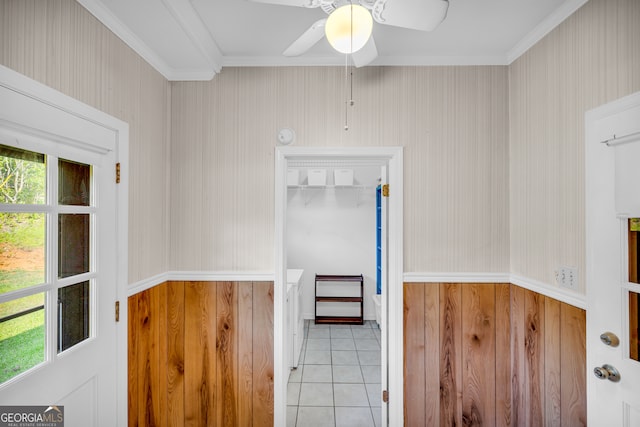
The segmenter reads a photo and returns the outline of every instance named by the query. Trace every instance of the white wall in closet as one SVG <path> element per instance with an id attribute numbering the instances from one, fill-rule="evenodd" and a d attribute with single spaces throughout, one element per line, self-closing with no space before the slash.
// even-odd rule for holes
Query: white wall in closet
<path id="1" fill-rule="evenodd" d="M 302 313 L 305 318 L 312 319 L 314 314 L 314 296 L 315 274 L 364 275 L 364 319 L 375 319 L 375 314 L 371 295 L 375 293 L 376 285 L 376 204 L 375 191 L 381 170 L 381 166 L 339 166 L 340 169 L 348 168 L 354 170 L 354 187 L 334 187 L 334 167 L 312 165 L 308 167 L 298 167 L 301 187 L 288 187 L 287 224 L 287 268 L 305 269 L 301 282 L 304 294 Z M 306 187 L 308 168 L 319 168 L 327 170 L 327 187 Z M 344 311 L 348 308 L 343 304 L 323 307 L 325 315 L 358 315 L 360 311 Z"/>

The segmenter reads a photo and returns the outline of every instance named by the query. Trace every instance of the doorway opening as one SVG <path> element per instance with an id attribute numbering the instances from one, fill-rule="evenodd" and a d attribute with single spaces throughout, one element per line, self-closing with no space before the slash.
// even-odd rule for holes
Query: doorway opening
<path id="1" fill-rule="evenodd" d="M 333 214 L 316 210 L 327 197 L 342 206 L 346 221 L 352 221 L 351 228 L 357 228 L 358 207 L 373 203 L 371 214 L 373 224 L 370 237 L 374 238 L 371 253 L 374 271 L 367 267 L 354 267 L 368 270 L 362 286 L 367 288 L 360 309 L 356 303 L 348 307 L 324 307 L 329 310 L 347 310 L 333 315 L 342 318 L 363 316 L 363 325 L 355 325 L 366 330 L 357 334 L 374 334 L 377 327 L 373 296 L 376 292 L 375 259 L 375 191 L 378 177 L 391 188 L 390 195 L 383 203 L 387 217 L 383 240 L 386 244 L 382 258 L 383 282 L 380 296 L 379 335 L 372 338 L 380 344 L 379 361 L 379 384 L 353 386 L 367 389 L 370 396 L 394 395 L 389 403 L 381 402 L 379 416 L 382 425 L 393 424 L 402 421 L 402 378 L 403 374 L 402 331 L 402 147 L 342 148 L 278 147 L 276 151 L 275 189 L 276 247 L 276 269 L 274 295 L 274 406 L 275 425 L 293 425 L 290 418 L 298 415 L 297 408 L 290 408 L 287 416 L 287 388 L 293 363 L 290 327 L 294 308 L 290 305 L 291 289 L 287 276 L 297 270 L 302 292 L 305 297 L 300 305 L 305 324 L 313 329 L 316 315 L 315 274 L 339 273 L 346 276 L 346 270 L 318 271 L 304 271 L 328 268 L 312 261 L 309 265 L 299 257 L 305 255 L 299 249 L 302 241 L 300 224 L 290 224 L 286 218 L 295 210 L 299 219 L 306 208 L 310 218 Z M 287 174 L 290 169 L 308 172 L 305 168 L 316 169 L 331 173 L 336 170 L 357 172 L 362 177 L 340 188 L 336 188 L 333 176 L 316 187 L 310 187 L 309 177 L 299 178 L 293 189 L 287 185 Z M 343 334 L 355 327 L 343 324 L 334 326 L 324 325 L 329 328 L 322 332 L 316 330 L 313 334 L 326 334 L 332 330 L 343 329 Z M 334 371 L 344 369 L 329 365 L 315 368 Z M 336 394 L 332 384 L 324 383 L 324 387 Z M 351 343 L 336 340 L 336 344 L 355 345 L 352 337 Z M 305 232 L 312 232 L 313 226 L 307 223 Z M 373 341 L 361 341 L 360 345 L 373 344 Z M 329 340 L 315 344 L 331 345 Z M 337 392 L 350 387 L 340 385 Z M 365 369 L 369 375 L 373 375 L 370 367 Z M 323 350 L 330 356 L 331 348 Z M 353 355 L 345 350 L 344 356 Z M 325 245 L 332 239 L 325 239 Z M 372 183 L 371 172 L 375 175 Z M 337 244 L 345 246 L 345 241 Z"/>

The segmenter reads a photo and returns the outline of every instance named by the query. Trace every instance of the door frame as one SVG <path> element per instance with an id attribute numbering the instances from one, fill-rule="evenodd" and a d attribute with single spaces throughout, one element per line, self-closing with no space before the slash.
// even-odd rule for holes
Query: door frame
<path id="1" fill-rule="evenodd" d="M 12 95 L 12 102 L 6 101 L 0 104 L 0 118 L 5 126 L 17 129 L 29 129 L 30 133 L 44 136 L 54 141 L 58 135 L 68 143 L 73 143 L 87 150 L 98 152 L 112 151 L 116 160 L 120 165 L 120 183 L 116 185 L 115 249 L 116 253 L 115 291 L 117 301 L 121 301 L 119 321 L 116 325 L 116 402 L 117 408 L 116 425 L 127 426 L 128 393 L 127 356 L 128 349 L 127 324 L 128 243 L 128 167 L 129 127 L 127 123 L 4 66 L 0 65 L 0 88 L 6 88 Z M 97 310 L 115 310 L 111 301 L 105 301 Z M 114 164 L 113 173 L 114 181 L 116 173 Z M 69 122 L 73 122 L 75 126 L 68 126 Z"/>
<path id="2" fill-rule="evenodd" d="M 390 192 L 393 202 L 389 204 L 388 221 L 388 272 L 389 282 L 387 331 L 381 331 L 387 334 L 389 352 L 388 357 L 388 389 L 389 393 L 388 414 L 389 425 L 402 425 L 404 416 L 403 403 L 403 376 L 404 372 L 403 345 L 403 147 L 275 147 L 275 236 L 274 331 L 274 425 L 285 425 L 286 411 L 287 382 L 284 377 L 287 370 L 285 352 L 285 337 L 286 329 L 284 311 L 286 299 L 286 236 L 287 178 L 288 160 L 339 159 L 367 159 L 387 161 Z"/>
<path id="3" fill-rule="evenodd" d="M 623 128 L 619 117 L 630 110 L 640 108 L 640 92 L 638 92 L 585 112 L 585 245 L 586 259 L 587 335 L 586 339 L 587 349 L 587 423 L 596 425 L 602 422 L 600 416 L 608 413 L 606 408 L 600 408 L 603 400 L 597 393 L 598 380 L 590 371 L 595 367 L 607 363 L 617 364 L 624 357 L 620 354 L 627 346 L 623 344 L 617 348 L 603 346 L 598 337 L 603 331 L 597 327 L 603 327 L 621 337 L 626 327 L 622 316 L 609 316 L 606 320 L 606 326 L 600 322 L 596 323 L 595 317 L 599 312 L 609 310 L 602 300 L 599 300 L 595 292 L 596 287 L 606 282 L 605 277 L 622 277 L 622 230 L 615 206 L 615 152 L 604 142 L 620 139 L 640 131 L 640 126 L 637 122 L 630 128 Z M 622 292 L 613 294 L 617 298 L 623 298 Z M 607 395 L 618 393 L 613 387 Z"/>

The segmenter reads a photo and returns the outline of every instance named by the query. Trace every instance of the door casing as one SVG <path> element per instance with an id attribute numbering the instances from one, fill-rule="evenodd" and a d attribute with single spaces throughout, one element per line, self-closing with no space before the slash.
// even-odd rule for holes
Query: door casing
<path id="1" fill-rule="evenodd" d="M 403 246 L 403 147 L 275 147 L 275 234 L 274 333 L 274 426 L 285 425 L 287 384 L 286 378 L 285 335 L 286 329 L 284 311 L 286 300 L 286 248 L 287 168 L 288 160 L 339 159 L 374 159 L 388 162 L 388 176 L 390 191 L 388 218 L 388 271 L 389 282 L 387 330 L 381 333 L 387 335 L 388 349 L 388 389 L 389 393 L 388 414 L 389 425 L 403 425 Z"/>

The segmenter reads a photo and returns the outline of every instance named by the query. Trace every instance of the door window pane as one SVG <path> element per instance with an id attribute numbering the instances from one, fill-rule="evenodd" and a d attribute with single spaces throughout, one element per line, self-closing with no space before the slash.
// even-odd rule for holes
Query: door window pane
<path id="1" fill-rule="evenodd" d="M 58 352 L 61 352 L 73 346 L 89 337 L 89 309 L 90 305 L 89 294 L 89 281 L 84 282 L 64 287 L 58 290 Z"/>
<path id="2" fill-rule="evenodd" d="M 58 277 L 63 278 L 78 274 L 84 273 L 89 271 L 90 235 L 90 214 L 59 214 L 59 234 Z"/>
<path id="3" fill-rule="evenodd" d="M 46 178 L 45 161 L 45 155 L 4 145 L 0 145 L 0 203 L 13 204 L 45 204 L 45 182 Z"/>
<path id="4" fill-rule="evenodd" d="M 640 361 L 640 342 L 638 334 L 640 312 L 639 300 L 639 294 L 634 292 L 629 292 L 629 316 L 630 322 L 629 329 L 630 351 L 630 358 L 637 361 Z"/>
<path id="5" fill-rule="evenodd" d="M 46 231 L 44 214 L 28 213 L 14 213 L 0 212 L 0 294 L 43 283 L 45 279 L 45 243 Z"/>
<path id="6" fill-rule="evenodd" d="M 59 173 L 59 204 L 64 205 L 85 206 L 89 206 L 90 202 L 90 177 L 91 169 L 89 165 L 69 161 L 60 159 L 58 167 Z"/>
<path id="7" fill-rule="evenodd" d="M 45 332 L 44 323 L 44 292 L 0 304 L 0 383 L 1 383 L 29 369 L 44 361 Z"/>
<path id="8" fill-rule="evenodd" d="M 639 283 L 638 273 L 640 269 L 640 258 L 637 256 L 640 248 L 640 241 L 639 237 L 640 229 L 640 218 L 632 218 L 628 220 L 629 230 L 629 235 L 628 239 L 629 245 L 629 282 Z"/>

